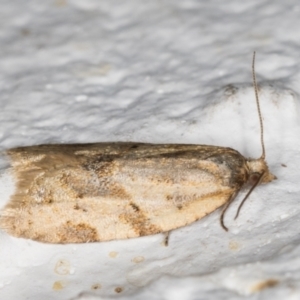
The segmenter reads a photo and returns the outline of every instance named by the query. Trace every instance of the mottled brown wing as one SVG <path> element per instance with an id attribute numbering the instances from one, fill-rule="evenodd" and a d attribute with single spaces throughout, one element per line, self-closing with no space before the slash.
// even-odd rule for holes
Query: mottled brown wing
<path id="1" fill-rule="evenodd" d="M 12 235 L 50 243 L 73 243 L 103 241 L 136 237 L 168 231 L 194 222 L 223 205 L 248 179 L 248 171 L 244 157 L 234 149 L 201 145 L 168 145 L 125 143 L 100 143 L 96 144 L 60 145 L 44 145 L 11 149 L 7 151 L 11 161 L 11 171 L 16 179 L 17 185 L 15 193 L 5 209 L 7 217 L 0 219 L 0 226 L 8 231 Z"/>

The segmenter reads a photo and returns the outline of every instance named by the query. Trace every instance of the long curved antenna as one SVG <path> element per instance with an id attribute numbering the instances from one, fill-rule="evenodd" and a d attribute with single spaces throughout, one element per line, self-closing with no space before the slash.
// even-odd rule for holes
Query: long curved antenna
<path id="1" fill-rule="evenodd" d="M 258 89 L 256 80 L 255 69 L 255 60 L 256 52 L 254 51 L 253 53 L 252 68 L 253 86 L 254 88 L 257 107 L 260 125 L 260 137 L 262 149 L 262 154 L 260 158 L 264 160 L 265 158 L 264 134 L 263 122 L 258 94 Z M 234 219 L 236 219 L 238 216 L 243 205 L 252 192 L 259 183 L 264 175 L 264 171 L 262 174 L 260 174 L 257 180 L 253 185 L 244 198 L 238 208 L 236 215 Z M 220 221 L 221 225 L 224 230 L 228 231 L 228 228 L 225 226 L 224 221 L 224 217 L 225 213 L 230 205 L 233 201 L 238 192 L 237 190 L 237 192 L 233 194 L 227 202 L 223 209 L 220 217 Z"/>
<path id="2" fill-rule="evenodd" d="M 228 231 L 228 228 L 225 226 L 224 221 L 224 217 L 225 213 L 230 205 L 232 203 L 239 191 L 239 190 L 237 191 L 233 194 L 231 196 L 223 208 L 223 209 L 220 216 L 220 223 L 222 227 L 225 231 Z"/>
<path id="3" fill-rule="evenodd" d="M 255 68 L 255 59 L 256 53 L 255 50 L 253 54 L 252 69 L 253 83 L 255 94 L 256 101 L 259 118 L 260 124 L 260 132 L 261 130 L 260 137 L 262 149 L 262 152 L 261 159 L 265 159 L 265 155 L 264 136 L 264 132 L 262 116 L 260 106 L 258 94 L 258 89 L 256 81 Z"/>
<path id="4" fill-rule="evenodd" d="M 245 202 L 255 188 L 259 183 L 262 178 L 264 174 L 264 172 L 262 172 L 262 175 L 261 173 L 257 180 L 248 192 L 240 204 L 237 211 L 236 215 L 234 219 L 238 219 L 237 218 L 242 207 Z"/>

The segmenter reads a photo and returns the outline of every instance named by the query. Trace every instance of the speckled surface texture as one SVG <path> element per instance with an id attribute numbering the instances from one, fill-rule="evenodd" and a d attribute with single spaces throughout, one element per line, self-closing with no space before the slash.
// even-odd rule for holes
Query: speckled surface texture
<path id="1" fill-rule="evenodd" d="M 48 143 L 79 143 L 113 141 L 130 141 L 156 143 L 186 143 L 228 146 L 240 151 L 245 157 L 259 157 L 261 152 L 259 140 L 259 126 L 251 78 L 252 51 L 257 50 L 256 65 L 265 130 L 265 141 L 269 168 L 279 178 L 270 184 L 258 187 L 247 201 L 238 219 L 233 220 L 236 209 L 246 191 L 242 192 L 226 215 L 226 223 L 231 230 L 227 233 L 219 226 L 219 210 L 191 225 L 172 232 L 168 247 L 164 246 L 164 235 L 158 235 L 128 240 L 101 243 L 70 245 L 50 245 L 11 237 L 1 230 L 0 265 L 0 299 L 107 299 L 112 296 L 121 299 L 283 299 L 300 299 L 299 217 L 300 145 L 299 99 L 300 61 L 299 3 L 295 0 L 281 2 L 263 1 L 148 1 L 131 0 L 127 1 L 66 0 L 46 1 L 4 1 L 0 2 L 0 105 L 0 144 L 2 149 Z M 4 206 L 11 194 L 11 183 L 4 173 L 5 165 L 1 163 L 3 171 L 0 180 L 0 206 Z"/>

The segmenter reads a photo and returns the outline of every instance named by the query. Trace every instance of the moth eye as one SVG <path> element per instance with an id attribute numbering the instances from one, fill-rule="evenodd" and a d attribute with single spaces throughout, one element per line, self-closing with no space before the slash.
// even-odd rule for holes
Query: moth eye
<path id="1" fill-rule="evenodd" d="M 256 183 L 259 178 L 261 175 L 260 173 L 256 172 L 254 174 L 253 172 L 250 176 L 250 179 L 249 180 L 251 184 L 252 184 Z"/>

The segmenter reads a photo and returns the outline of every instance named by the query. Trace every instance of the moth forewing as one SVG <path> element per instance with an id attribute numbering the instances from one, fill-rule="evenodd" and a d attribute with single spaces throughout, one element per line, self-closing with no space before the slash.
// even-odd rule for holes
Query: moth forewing
<path id="1" fill-rule="evenodd" d="M 117 143 L 107 144 L 66 145 L 44 145 L 11 149 L 8 153 L 12 162 L 12 172 L 17 182 L 16 190 L 6 208 L 7 215 L 1 218 L 1 227 L 12 235 L 50 243 L 76 243 L 130 238 L 165 232 L 187 225 L 203 217 L 226 203 L 232 196 L 248 180 L 247 162 L 241 154 L 232 149 L 213 146 L 197 145 L 172 145 Z"/>

